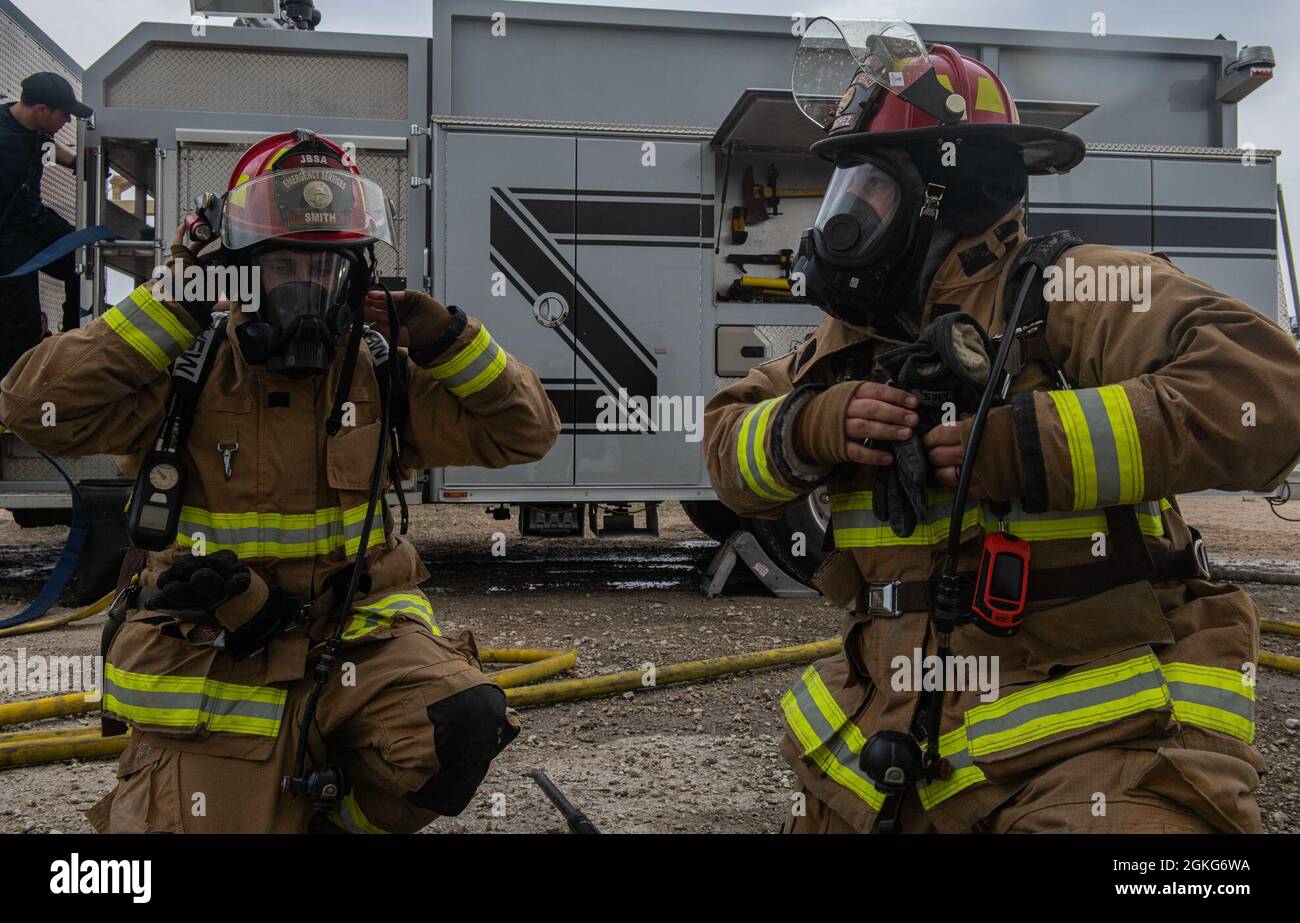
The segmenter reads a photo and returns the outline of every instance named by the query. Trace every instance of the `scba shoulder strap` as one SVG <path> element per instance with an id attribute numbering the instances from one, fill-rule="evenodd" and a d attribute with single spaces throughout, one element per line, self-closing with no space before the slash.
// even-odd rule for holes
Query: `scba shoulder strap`
<path id="1" fill-rule="evenodd" d="M 1011 380 L 1031 361 L 1041 362 L 1048 370 L 1059 388 L 1068 390 L 1072 387 L 1060 366 L 1053 361 L 1047 346 L 1046 327 L 1049 304 L 1044 296 L 1042 283 L 1032 287 L 1022 309 L 1011 352 L 1008 356 L 1001 395 L 1005 397 Z M 1014 286 L 1018 285 L 1027 266 L 1035 266 L 1044 282 L 1048 268 L 1054 265 L 1064 251 L 1084 243 L 1073 231 L 1063 230 L 1030 239 L 1017 255 L 1008 273 L 1001 299 L 1003 319 L 1009 315 L 1015 295 Z"/>
<path id="2" fill-rule="evenodd" d="M 389 410 L 391 449 L 388 454 L 390 480 L 400 508 L 400 534 L 406 535 L 409 528 L 409 510 L 402 483 L 399 434 L 409 417 L 409 404 L 405 363 L 398 358 L 390 369 L 389 363 L 394 361 L 394 355 L 383 335 L 368 325 L 362 333 L 371 355 L 377 380 L 382 382 L 391 374 L 392 392 L 390 397 L 388 388 L 380 387 L 381 401 L 391 402 Z"/>

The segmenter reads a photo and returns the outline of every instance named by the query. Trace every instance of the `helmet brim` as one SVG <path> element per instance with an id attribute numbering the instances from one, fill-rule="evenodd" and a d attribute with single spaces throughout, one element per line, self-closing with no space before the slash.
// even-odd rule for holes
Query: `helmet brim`
<path id="1" fill-rule="evenodd" d="M 1082 138 L 1070 132 L 1038 125 L 981 123 L 952 125 L 882 132 L 854 132 L 822 139 L 811 146 L 810 152 L 831 162 L 845 150 L 865 151 L 883 147 L 899 147 L 920 141 L 949 139 L 978 138 L 1004 141 L 1018 148 L 1027 171 L 1031 175 L 1067 173 L 1084 159 L 1086 148 Z"/>

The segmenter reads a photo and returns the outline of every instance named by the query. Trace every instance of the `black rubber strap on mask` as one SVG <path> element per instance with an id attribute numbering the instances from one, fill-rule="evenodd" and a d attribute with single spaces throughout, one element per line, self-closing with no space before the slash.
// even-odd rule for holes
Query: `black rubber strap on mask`
<path id="1" fill-rule="evenodd" d="M 1015 434 L 1024 476 L 1022 503 L 1027 513 L 1046 513 L 1048 503 L 1046 469 L 1038 427 L 1033 392 L 1014 395 L 1011 405 Z"/>

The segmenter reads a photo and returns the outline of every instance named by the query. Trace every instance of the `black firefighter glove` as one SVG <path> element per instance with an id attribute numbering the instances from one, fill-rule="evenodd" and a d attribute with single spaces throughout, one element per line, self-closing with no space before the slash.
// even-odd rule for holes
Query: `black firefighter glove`
<path id="1" fill-rule="evenodd" d="M 193 555 L 177 559 L 158 579 L 159 592 L 146 601 L 147 608 L 178 612 L 199 612 L 212 611 L 249 590 L 254 576 L 248 567 L 240 562 L 233 551 L 223 550 L 210 555 L 197 556 Z"/>
<path id="2" fill-rule="evenodd" d="M 893 385 L 918 395 L 920 422 L 907 441 L 875 446 L 893 451 L 894 463 L 880 468 L 873 492 L 873 512 L 878 519 L 889 522 L 895 534 L 903 538 L 912 535 L 918 521 L 926 516 L 929 504 L 927 489 L 929 467 L 922 438 L 936 425 L 955 425 L 959 414 L 976 411 L 989 373 L 992 348 L 986 332 L 970 315 L 952 312 L 936 319 L 922 331 L 916 342 L 886 350 L 877 357 L 878 364 Z"/>
<path id="3" fill-rule="evenodd" d="M 295 597 L 277 588 L 268 588 L 265 582 L 238 559 L 233 551 L 224 550 L 205 556 L 190 556 L 178 559 L 158 579 L 159 591 L 143 603 L 148 608 L 169 612 L 183 621 L 211 624 L 214 619 L 224 629 L 213 643 L 225 650 L 234 660 L 242 660 L 262 650 L 275 635 L 297 624 L 302 612 L 302 603 Z"/>

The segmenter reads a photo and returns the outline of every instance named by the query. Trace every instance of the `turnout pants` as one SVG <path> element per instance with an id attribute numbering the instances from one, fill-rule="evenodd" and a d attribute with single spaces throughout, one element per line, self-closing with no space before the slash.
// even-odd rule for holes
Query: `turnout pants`
<path id="1" fill-rule="evenodd" d="M 1083 753 L 1045 768 L 1022 786 L 1012 798 L 967 832 L 974 833 L 1179 833 L 1262 832 L 1254 799 L 1241 791 L 1244 777 L 1254 772 L 1242 762 L 1222 754 L 1204 754 L 1211 759 L 1239 765 L 1221 778 L 1221 792 L 1206 791 L 1203 777 L 1194 781 L 1171 769 L 1171 763 L 1157 751 L 1111 747 Z M 853 828 L 813 795 L 801 789 L 804 798 L 795 800 L 800 813 L 791 813 L 782 826 L 785 833 L 853 833 Z M 899 814 L 901 833 L 937 833 L 921 804 L 914 788 L 904 795 Z"/>
<path id="2" fill-rule="evenodd" d="M 481 672 L 472 636 L 443 638 L 416 621 L 401 623 L 396 631 L 347 643 L 320 697 L 310 733 L 308 771 L 330 761 L 344 766 L 351 789 L 336 810 L 321 815 L 306 798 L 281 793 L 281 781 L 292 773 L 302 718 L 312 683 L 311 670 L 291 683 L 261 685 L 215 680 L 220 664 L 201 677 L 148 677 L 123 647 L 150 637 L 150 612 L 134 614 L 114 639 L 106 669 L 105 710 L 132 716 L 133 736 L 119 762 L 117 787 L 87 814 L 98 832 L 288 833 L 293 832 L 416 832 L 441 815 L 457 815 L 468 804 L 496 754 L 518 733 L 519 722 L 506 707 L 504 693 Z M 161 726 L 166 698 L 194 694 L 197 689 L 208 726 L 173 733 Z M 190 640 L 166 637 L 167 642 L 190 645 Z M 152 636 L 155 649 L 163 645 L 161 633 Z"/>

